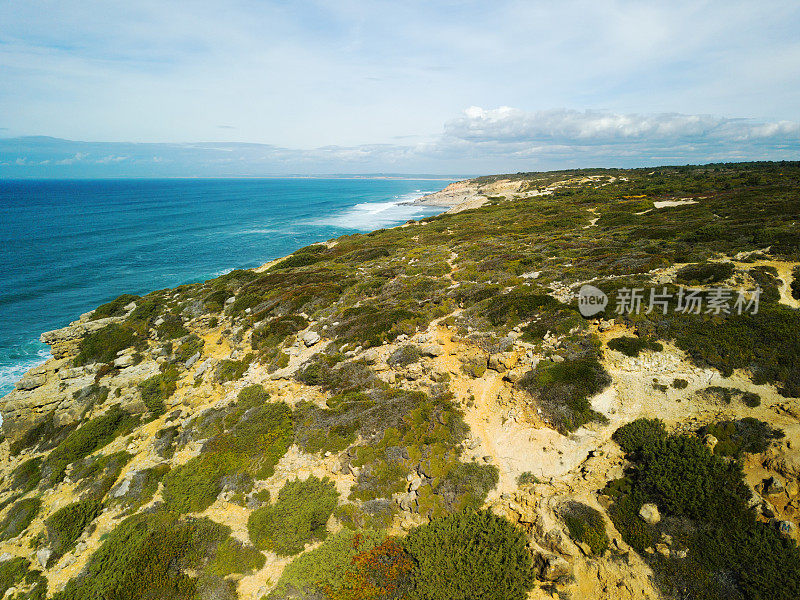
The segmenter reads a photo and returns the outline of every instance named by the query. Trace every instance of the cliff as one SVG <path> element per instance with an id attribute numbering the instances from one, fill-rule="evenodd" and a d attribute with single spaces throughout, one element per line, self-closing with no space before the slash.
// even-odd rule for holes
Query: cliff
<path id="1" fill-rule="evenodd" d="M 28 373 L 0 403 L 5 438 L 0 446 L 0 580 L 11 597 L 346 598 L 453 597 L 464 564 L 440 581 L 424 573 L 447 517 L 487 509 L 513 525 L 506 556 L 519 556 L 519 566 L 487 565 L 483 578 L 511 582 L 503 597 L 652 598 L 698 592 L 789 597 L 796 584 L 800 465 L 800 230 L 800 164 L 761 164 L 520 174 L 461 181 L 419 201 L 454 207 L 450 214 L 310 246 L 256 270 L 237 270 L 211 281 L 114 300 L 60 330 L 42 334 L 54 357 Z M 607 295 L 607 309 L 585 317 L 580 298 L 587 284 Z M 744 290 L 749 309 L 737 312 L 734 292 L 724 310 L 713 310 L 721 289 Z M 699 312 L 680 310 L 680 287 L 692 288 L 705 303 Z M 709 557 L 735 539 L 742 549 L 722 567 Z M 614 309 L 631 289 L 642 290 L 643 310 Z M 766 583 L 745 576 L 754 556 L 773 574 Z M 648 312 L 651 287 L 671 299 Z M 390 572 L 363 571 L 366 564 L 391 564 Z M 720 526 L 721 514 L 740 516 Z M 755 312 L 752 290 L 762 290 Z M 723 531 L 712 541 L 700 532 Z"/>

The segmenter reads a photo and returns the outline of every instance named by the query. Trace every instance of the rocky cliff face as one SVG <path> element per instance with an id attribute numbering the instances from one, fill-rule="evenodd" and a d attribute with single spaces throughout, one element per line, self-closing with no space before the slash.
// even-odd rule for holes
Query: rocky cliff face
<path id="1" fill-rule="evenodd" d="M 682 501 L 643 487 L 648 466 L 613 433 L 641 418 L 660 418 L 676 442 L 689 444 L 712 470 L 739 459 L 755 521 L 782 540 L 797 539 L 800 426 L 796 375 L 798 323 L 791 279 L 800 258 L 792 229 L 779 229 L 794 209 L 782 200 L 797 179 L 773 172 L 756 191 L 764 212 L 743 211 L 743 198 L 718 183 L 750 175 L 743 166 L 720 175 L 665 170 L 657 182 L 646 172 L 536 174 L 454 184 L 441 197 L 485 192 L 493 199 L 480 208 L 363 236 L 350 236 L 306 248 L 256 271 L 237 271 L 208 282 L 114 301 L 60 330 L 42 334 L 54 357 L 28 373 L 0 403 L 5 438 L 0 447 L 0 569 L 16 567 L 9 579 L 18 597 L 115 595 L 108 573 L 164 570 L 160 589 L 135 579 L 124 580 L 155 593 L 207 598 L 317 597 L 323 585 L 304 578 L 301 558 L 323 546 L 331 571 L 350 569 L 350 556 L 336 564 L 331 549 L 349 531 L 400 535 L 449 513 L 486 507 L 524 531 L 536 578 L 529 597 L 654 598 L 692 588 L 668 575 L 689 566 L 704 573 L 703 550 L 691 544 L 678 522 L 703 528 L 702 514 L 682 513 Z M 711 294 L 716 285 L 764 289 L 761 319 L 724 313 L 681 317 L 611 311 L 585 318 L 577 311 L 577 292 L 587 281 L 604 290 L 688 285 Z M 668 198 L 685 197 L 687 184 L 701 189 L 694 204 L 669 204 Z M 152 541 L 155 554 L 140 554 L 139 533 Z M 668 457 L 671 436 L 648 455 Z M 296 479 L 307 485 L 295 499 Z"/>

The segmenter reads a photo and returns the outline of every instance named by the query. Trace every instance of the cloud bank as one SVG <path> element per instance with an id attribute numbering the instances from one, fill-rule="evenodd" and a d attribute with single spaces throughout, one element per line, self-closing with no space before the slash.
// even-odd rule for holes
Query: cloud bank
<path id="1" fill-rule="evenodd" d="M 442 132 L 432 140 L 412 145 L 387 143 L 352 146 L 330 146 L 302 149 L 263 144 L 211 142 L 207 143 L 173 144 L 79 142 L 44 137 L 0 138 L 0 177 L 49 177 L 264 176 L 378 172 L 448 174 L 506 172 L 596 166 L 617 166 L 624 167 L 748 160 L 800 160 L 800 121 L 758 122 L 746 119 L 672 113 L 652 114 L 628 114 L 591 110 L 582 111 L 561 109 L 529 112 L 509 107 L 486 109 L 473 106 L 444 124 Z"/>

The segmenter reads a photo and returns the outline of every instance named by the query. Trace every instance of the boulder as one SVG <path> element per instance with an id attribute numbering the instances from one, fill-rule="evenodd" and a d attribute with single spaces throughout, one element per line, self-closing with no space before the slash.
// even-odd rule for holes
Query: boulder
<path id="1" fill-rule="evenodd" d="M 773 495 L 777 495 L 781 494 L 785 491 L 785 487 L 783 483 L 779 478 L 773 476 L 768 479 L 764 481 L 763 494 L 770 496 Z"/>
<path id="2" fill-rule="evenodd" d="M 703 441 L 706 447 L 713 453 L 714 449 L 718 442 L 717 438 L 710 434 L 704 435 Z"/>
<path id="3" fill-rule="evenodd" d="M 656 505 L 652 503 L 644 503 L 640 509 L 639 514 L 640 518 L 647 523 L 651 525 L 654 525 L 660 522 L 661 518 L 659 511 Z"/>
<path id="4" fill-rule="evenodd" d="M 45 569 L 49 560 L 52 555 L 52 550 L 46 547 L 40 549 L 36 552 L 36 556 L 37 560 L 42 567 Z"/>
<path id="5" fill-rule="evenodd" d="M 311 347 L 320 341 L 320 336 L 317 332 L 313 331 L 307 331 L 302 337 L 303 341 L 307 347 Z"/>
<path id="6" fill-rule="evenodd" d="M 187 369 L 189 368 L 196 363 L 199 359 L 201 355 L 200 352 L 197 352 L 191 356 L 184 364 Z"/>
<path id="7" fill-rule="evenodd" d="M 443 351 L 442 347 L 438 344 L 427 344 L 419 347 L 419 352 L 421 356 L 436 357 L 442 355 Z"/>
<path id="8" fill-rule="evenodd" d="M 132 366 L 134 363 L 134 359 L 133 355 L 129 354 L 124 354 L 118 357 L 113 361 L 113 365 L 118 368 L 126 368 Z"/>

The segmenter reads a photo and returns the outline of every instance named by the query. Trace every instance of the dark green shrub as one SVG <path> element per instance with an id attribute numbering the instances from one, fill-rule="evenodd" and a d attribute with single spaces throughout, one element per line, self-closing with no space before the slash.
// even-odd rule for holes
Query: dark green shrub
<path id="1" fill-rule="evenodd" d="M 733 273 L 735 269 L 733 264 L 728 262 L 716 263 L 707 262 L 687 265 L 678 270 L 676 274 L 676 281 L 680 283 L 689 284 L 710 284 L 722 282 L 730 277 Z"/>
<path id="2" fill-rule="evenodd" d="M 121 316 L 125 314 L 124 307 L 131 303 L 140 299 L 140 296 L 129 294 L 122 294 L 115 299 L 96 308 L 92 313 L 91 320 L 115 316 Z"/>
<path id="3" fill-rule="evenodd" d="M 173 395 L 177 388 L 177 381 L 179 377 L 177 369 L 173 366 L 165 366 L 160 374 L 152 376 L 140 383 L 138 387 L 140 391 L 141 397 L 148 410 L 156 417 L 161 415 L 166 411 L 165 401 Z"/>
<path id="4" fill-rule="evenodd" d="M 610 349 L 618 351 L 630 357 L 635 357 L 639 355 L 641 351 L 646 350 L 657 352 L 663 351 L 663 344 L 642 338 L 626 336 L 620 337 L 609 340 L 607 344 Z"/>
<path id="5" fill-rule="evenodd" d="M 779 289 L 782 283 L 778 276 L 778 272 L 775 267 L 767 266 L 758 266 L 749 270 L 750 275 L 761 289 L 760 301 L 777 302 L 780 298 L 780 293 Z"/>
<path id="6" fill-rule="evenodd" d="M 186 329 L 180 316 L 171 313 L 167 313 L 160 318 L 164 320 L 156 327 L 156 331 L 160 339 L 165 340 L 171 340 L 180 338 L 189 335 L 189 331 Z"/>
<path id="7" fill-rule="evenodd" d="M 251 407 L 241 401 L 223 420 L 221 426 L 225 429 L 212 437 L 205 445 L 201 454 L 191 459 L 185 464 L 175 468 L 165 476 L 163 496 L 168 509 L 180 512 L 198 512 L 204 510 L 213 503 L 222 490 L 224 477 L 243 474 L 260 479 L 266 479 L 274 473 L 274 466 L 287 450 L 292 440 L 292 413 L 285 403 L 266 403 Z M 244 393 L 244 401 L 260 402 L 263 397 L 255 387 Z"/>
<path id="8" fill-rule="evenodd" d="M 417 347 L 412 345 L 405 345 L 394 351 L 387 359 L 388 364 L 395 367 L 405 367 L 420 360 L 420 353 Z"/>
<path id="9" fill-rule="evenodd" d="M 463 463 L 459 462 L 447 472 L 436 489 L 437 495 L 441 496 L 451 510 L 460 510 L 467 509 L 476 510 L 480 508 L 487 495 L 499 482 L 499 471 L 494 465 L 471 463 Z"/>
<path id="10" fill-rule="evenodd" d="M 48 450 L 58 445 L 69 433 L 76 425 L 55 426 L 54 413 L 51 412 L 45 416 L 16 440 L 10 444 L 10 454 L 14 456 L 18 455 L 23 449 L 28 448 L 42 450 Z"/>
<path id="11" fill-rule="evenodd" d="M 560 363 L 541 361 L 535 370 L 530 371 L 520 380 L 519 385 L 536 398 L 543 414 L 549 423 L 562 433 L 572 431 L 591 421 L 604 421 L 605 417 L 591 409 L 588 399 L 606 388 L 611 383 L 611 378 L 595 356 L 566 360 Z"/>
<path id="12" fill-rule="evenodd" d="M 252 359 L 252 355 L 247 355 L 244 359 L 240 360 L 223 359 L 218 365 L 215 374 L 215 379 L 221 383 L 229 381 L 233 381 L 241 379 L 248 368 Z"/>
<path id="13" fill-rule="evenodd" d="M 792 280 L 790 286 L 791 294 L 794 299 L 800 300 L 800 266 L 796 266 L 792 271 Z"/>
<path id="14" fill-rule="evenodd" d="M 271 550 L 285 556 L 296 554 L 302 551 L 306 543 L 315 539 L 322 540 L 327 536 L 326 523 L 337 504 L 338 494 L 333 483 L 326 478 L 321 480 L 312 476 L 304 481 L 298 480 L 288 481 L 279 492 L 276 504 L 263 507 L 252 512 L 248 520 L 248 529 L 250 537 L 256 547 Z"/>
<path id="15" fill-rule="evenodd" d="M 115 493 L 119 488 L 112 489 L 112 495 L 107 502 L 110 506 L 120 505 L 129 511 L 135 511 L 142 506 L 146 504 L 151 500 L 158 488 L 159 483 L 170 470 L 169 464 L 160 464 L 153 467 L 137 471 L 129 480 L 127 491 L 122 495 Z"/>
<path id="16" fill-rule="evenodd" d="M 139 344 L 140 340 L 133 330 L 123 325 L 112 323 L 84 337 L 79 344 L 79 353 L 74 360 L 75 365 L 83 365 L 94 362 L 109 363 L 116 358 L 119 351 Z"/>
<path id="17" fill-rule="evenodd" d="M 415 565 L 412 574 L 414 587 L 411 597 L 420 600 L 446 600 L 479 598 L 483 600 L 523 600 L 532 587 L 534 579 L 530 554 L 526 546 L 525 534 L 506 520 L 487 511 L 457 513 L 434 520 L 411 531 L 403 542 Z"/>
<path id="18" fill-rule="evenodd" d="M 88 499 L 102 501 L 116 481 L 124 466 L 134 457 L 123 450 L 109 455 L 91 456 L 75 463 L 69 478 L 77 483 L 76 492 L 80 494 L 83 501 Z"/>
<path id="19" fill-rule="evenodd" d="M 587 544 L 594 555 L 602 555 L 609 546 L 609 541 L 606 531 L 605 522 L 600 512 L 593 508 L 576 501 L 568 501 L 559 507 L 559 512 L 566 525 L 572 538 L 577 541 Z"/>
<path id="20" fill-rule="evenodd" d="M 684 389 L 688 387 L 688 381 L 684 379 L 680 378 L 675 378 L 672 383 L 672 387 L 676 389 Z"/>
<path id="21" fill-rule="evenodd" d="M 366 304 L 345 310 L 339 320 L 340 324 L 332 330 L 339 341 L 358 343 L 364 347 L 377 346 L 395 338 L 400 333 L 413 333 L 421 314 L 403 308 L 379 307 Z"/>
<path id="22" fill-rule="evenodd" d="M 644 451 L 650 451 L 664 443 L 667 437 L 667 432 L 663 422 L 659 419 L 652 419 L 640 418 L 617 429 L 612 436 L 612 437 L 620 446 L 626 454 L 637 455 Z"/>
<path id="23" fill-rule="evenodd" d="M 761 453 L 767 450 L 771 441 L 775 439 L 780 439 L 784 437 L 784 433 L 779 429 L 773 428 L 767 423 L 751 417 L 747 417 L 742 419 L 730 421 L 720 421 L 703 427 L 699 432 L 703 435 L 709 434 L 717 438 L 718 442 L 714 449 L 715 454 L 738 457 L 744 452 L 753 453 Z"/>
<path id="24" fill-rule="evenodd" d="M 53 551 L 52 560 L 56 559 L 74 548 L 77 541 L 87 526 L 99 515 L 101 508 L 100 503 L 95 500 L 87 500 L 73 503 L 65 506 L 51 515 L 45 520 L 48 547 Z"/>
<path id="25" fill-rule="evenodd" d="M 516 289 L 506 294 L 493 297 L 488 302 L 486 309 L 486 317 L 492 325 L 513 324 L 523 321 L 528 320 L 543 309 L 556 306 L 560 303 L 554 298 L 546 293 L 528 291 L 524 289 Z"/>
<path id="26" fill-rule="evenodd" d="M 287 337 L 307 327 L 309 321 L 303 317 L 296 315 L 287 315 L 289 316 L 277 317 L 253 329 L 251 341 L 253 349 L 257 349 L 273 347 L 279 345 Z"/>
<path id="27" fill-rule="evenodd" d="M 709 386 L 699 392 L 700 396 L 708 401 L 726 404 L 730 404 L 735 399 L 741 400 L 746 406 L 751 407 L 759 406 L 761 402 L 760 397 L 757 393 L 751 392 L 746 392 L 737 388 L 731 388 L 719 386 Z"/>
<path id="28" fill-rule="evenodd" d="M 35 498 L 26 498 L 18 501 L 11 507 L 6 515 L 0 523 L 0 540 L 3 541 L 16 537 L 26 529 L 37 515 L 41 506 L 41 499 Z"/>
<path id="29" fill-rule="evenodd" d="M 11 473 L 11 488 L 24 494 L 33 489 L 38 485 L 41 479 L 41 469 L 42 457 L 35 457 L 24 462 L 17 466 Z"/>

